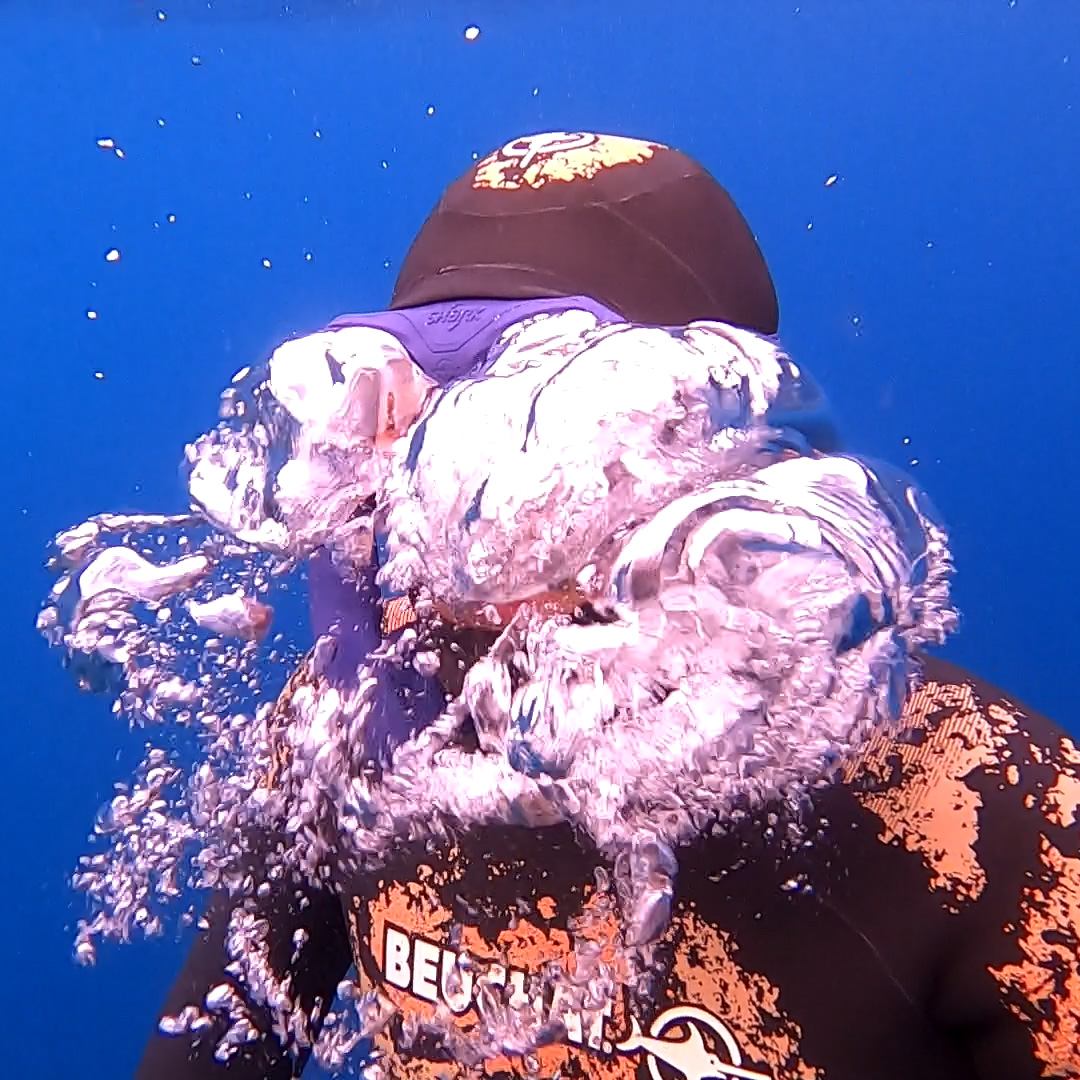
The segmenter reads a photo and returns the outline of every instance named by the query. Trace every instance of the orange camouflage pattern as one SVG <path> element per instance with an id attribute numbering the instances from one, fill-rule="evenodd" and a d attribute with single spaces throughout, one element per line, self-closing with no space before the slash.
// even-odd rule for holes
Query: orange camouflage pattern
<path id="1" fill-rule="evenodd" d="M 961 928 L 971 918 L 992 930 L 968 961 L 997 1003 L 987 1025 L 1015 1024 L 1041 1077 L 1080 1078 L 1080 748 L 1064 731 L 958 669 L 933 661 L 921 686 L 911 695 L 898 729 L 877 735 L 844 768 L 835 787 L 858 805 L 873 841 L 920 866 L 926 894 L 936 902 L 942 918 Z M 590 925 L 601 928 L 609 947 L 619 934 L 612 907 L 600 921 L 580 918 L 599 901 L 592 884 L 555 882 L 533 889 L 528 912 L 501 911 L 497 925 L 464 919 L 449 898 L 458 891 L 470 897 L 501 881 L 514 891 L 526 862 L 491 859 L 483 868 L 481 885 L 459 849 L 419 864 L 409 874 L 385 877 L 364 897 L 352 896 L 347 915 L 353 948 L 368 988 L 381 990 L 399 1016 L 432 1014 L 432 1006 L 382 981 L 381 928 L 388 923 L 442 945 L 455 927 L 461 942 L 476 958 L 534 971 L 553 961 L 572 971 L 574 936 Z M 684 1000 L 712 1011 L 730 1029 L 751 1068 L 775 1080 L 829 1080 L 832 1067 L 806 1048 L 807 1020 L 785 999 L 786 973 L 750 960 L 735 929 L 699 907 L 679 903 L 666 939 L 672 950 L 654 1008 Z M 650 1080 L 643 1060 L 561 1044 L 543 1048 L 530 1064 L 544 1075 L 611 1080 Z M 464 1072 L 447 1063 L 399 1052 L 392 1028 L 378 1037 L 384 1075 L 412 1080 L 448 1080 Z M 624 992 L 607 1024 L 608 1042 L 624 1038 L 631 1015 Z M 480 1071 L 493 1078 L 526 1076 L 529 1070 L 521 1060 L 488 1061 Z M 289 699 L 316 682 L 300 669 L 279 704 L 279 723 L 288 723 Z M 997 833 L 984 834 L 990 812 L 1009 823 L 1005 851 Z M 465 1033 L 478 1019 L 471 1009 L 454 1018 Z"/>
<path id="2" fill-rule="evenodd" d="M 986 964 L 1009 1011 L 1027 1026 L 1044 1078 L 1080 1077 L 1080 831 L 1080 750 L 1066 733 L 978 681 L 964 677 L 946 680 L 928 679 L 909 699 L 900 728 L 921 737 L 915 740 L 898 740 L 895 732 L 879 734 L 843 772 L 861 804 L 879 820 L 878 838 L 884 844 L 901 846 L 920 857 L 927 869 L 927 889 L 941 895 L 944 909 L 954 915 L 979 902 L 987 888 L 987 871 L 979 857 L 981 814 L 988 798 L 1011 801 L 1013 818 L 1024 823 L 1038 853 L 1031 866 L 1015 869 L 1014 913 L 1001 929 L 1017 957 L 1010 962 Z M 868 776 L 891 781 L 884 790 L 862 790 L 857 781 Z"/>
<path id="3" fill-rule="evenodd" d="M 449 945 L 451 928 L 456 925 L 453 948 L 467 953 L 476 962 L 534 973 L 555 962 L 572 977 L 575 970 L 574 938 L 595 943 L 603 960 L 618 967 L 618 923 L 608 897 L 593 886 L 583 888 L 578 912 L 561 911 L 556 897 L 544 894 L 532 901 L 528 914 L 511 917 L 500 931 L 486 934 L 476 925 L 458 923 L 445 898 L 462 884 L 463 854 L 457 847 L 439 861 L 439 869 L 421 862 L 408 882 L 383 879 L 366 899 L 354 895 L 349 913 L 350 932 L 364 988 L 379 991 L 400 1017 L 434 1018 L 438 1005 L 421 999 L 409 988 L 392 987 L 384 976 L 387 966 L 384 948 L 387 927 L 441 947 Z M 655 1005 L 657 1011 L 667 1005 L 691 1002 L 715 1014 L 736 1038 L 758 1076 L 796 1080 L 825 1080 L 824 1070 L 807 1061 L 801 1051 L 802 1030 L 783 1010 L 780 991 L 766 976 L 742 965 L 732 936 L 711 926 L 688 905 L 681 905 L 665 937 L 674 957 L 666 984 Z M 491 1077 L 556 1076 L 624 1080 L 648 1076 L 647 1059 L 615 1053 L 615 1045 L 629 1030 L 630 1004 L 625 992 L 617 997 L 603 1031 L 603 1042 L 576 1046 L 564 1041 L 538 1048 L 527 1063 L 518 1058 L 498 1057 L 483 1062 L 476 1075 Z M 391 1026 L 375 1037 L 384 1074 L 402 1080 L 443 1080 L 469 1072 L 461 1067 L 402 1049 L 399 1031 Z M 452 1018 L 464 1036 L 476 1029 L 476 1009 L 466 1008 Z M 493 878 L 514 874 L 516 867 L 495 861 L 489 867 Z"/>
<path id="4" fill-rule="evenodd" d="M 717 1015 L 722 1015 L 726 1024 L 738 1033 L 744 1046 L 751 1047 L 755 1058 L 766 1064 L 771 1075 L 789 1080 L 824 1080 L 825 1070 L 805 1060 L 801 1049 L 802 1029 L 782 1008 L 780 990 L 763 974 L 744 967 L 733 935 L 714 926 L 690 909 L 675 918 L 676 931 L 687 944 L 676 952 L 667 996 L 672 1000 L 680 999 L 699 1003 Z"/>

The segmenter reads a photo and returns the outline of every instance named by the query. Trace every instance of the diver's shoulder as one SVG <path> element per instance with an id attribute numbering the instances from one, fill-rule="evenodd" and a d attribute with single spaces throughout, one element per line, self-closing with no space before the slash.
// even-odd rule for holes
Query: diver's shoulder
<path id="1" fill-rule="evenodd" d="M 978 899 L 986 884 L 979 839 L 987 828 L 992 832 L 983 838 L 999 856 L 1022 861 L 1038 848 L 1040 834 L 1069 832 L 1080 818 L 1080 749 L 1065 730 L 1005 692 L 959 666 L 937 658 L 927 658 L 918 684 L 907 700 L 900 724 L 873 736 L 844 766 L 840 782 L 878 825 L 879 840 L 922 856 L 931 874 L 931 888 L 945 890 L 955 902 Z"/>
<path id="2" fill-rule="evenodd" d="M 1069 756 L 1076 753 L 1073 741 L 1060 724 L 1042 714 L 1016 696 L 982 678 L 961 666 L 938 657 L 928 656 L 923 658 L 919 688 L 910 700 L 905 713 L 905 721 L 925 722 L 929 701 L 948 698 L 979 714 L 981 722 L 979 734 L 996 745 L 1018 739 L 1036 739 L 1046 742 L 1048 754 Z"/>
<path id="3" fill-rule="evenodd" d="M 899 787 L 914 774 L 920 775 L 919 792 L 949 778 L 956 780 L 980 771 L 1002 776 L 1006 786 L 1021 787 L 1019 772 L 1024 761 L 1059 765 L 1059 769 L 1080 766 L 1080 750 L 1062 727 L 1008 693 L 958 665 L 936 657 L 925 657 L 917 684 L 907 698 L 899 724 L 875 734 L 845 766 L 844 780 L 864 788 L 869 774 L 882 778 L 887 773 Z"/>
<path id="4" fill-rule="evenodd" d="M 875 734 L 849 764 L 845 773 L 849 779 L 884 759 L 893 756 L 920 761 L 935 772 L 954 769 L 976 761 L 984 765 L 1005 764 L 1018 756 L 1026 756 L 1034 746 L 1039 757 L 1080 762 L 1080 752 L 1064 729 L 1015 697 L 962 667 L 939 657 L 923 657 L 920 676 L 907 699 L 898 725 Z"/>

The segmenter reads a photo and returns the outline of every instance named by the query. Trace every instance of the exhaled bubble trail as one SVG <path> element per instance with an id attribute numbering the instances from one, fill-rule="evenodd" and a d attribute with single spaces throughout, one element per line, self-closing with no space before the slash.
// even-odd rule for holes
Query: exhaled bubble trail
<path id="1" fill-rule="evenodd" d="M 78 959 L 92 963 L 97 942 L 162 933 L 170 903 L 190 922 L 192 889 L 226 890 L 234 900 L 227 935 L 230 979 L 160 1023 L 164 1033 L 210 1038 L 223 1061 L 259 1036 L 250 1009 L 267 1008 L 280 1043 L 297 1055 L 310 1046 L 324 1066 L 342 1068 L 356 1047 L 386 1024 L 393 1009 L 349 980 L 308 1014 L 295 999 L 289 973 L 273 970 L 260 903 L 273 892 L 375 870 L 404 838 L 445 839 L 448 823 L 572 824 L 608 861 L 596 880 L 596 924 L 575 924 L 573 963 L 544 968 L 518 987 L 462 954 L 445 990 L 453 998 L 471 985 L 479 1024 L 465 1040 L 448 1009 L 406 1026 L 406 1038 L 437 1037 L 459 1061 L 476 1064 L 508 1052 L 526 1057 L 577 1024 L 585 1041 L 621 989 L 647 993 L 655 949 L 669 922 L 681 846 L 770 800 L 790 803 L 878 726 L 894 721 L 913 651 L 951 631 L 948 541 L 915 487 L 851 458 L 799 455 L 769 423 L 774 405 L 790 418 L 817 390 L 773 342 L 719 323 L 674 330 L 598 326 L 591 313 L 574 312 L 519 322 L 494 347 L 490 377 L 438 390 L 390 335 L 361 326 L 311 335 L 278 348 L 267 370 L 242 370 L 221 398 L 219 425 L 186 449 L 191 515 L 101 515 L 56 537 L 55 583 L 38 623 L 48 640 L 65 650 L 80 686 L 113 695 L 117 712 L 151 741 L 142 764 L 97 816 L 99 849 L 81 859 L 74 882 L 92 904 L 75 940 Z M 287 641 L 267 643 L 276 590 L 287 588 L 300 561 L 320 548 L 347 582 L 370 575 L 379 537 L 385 558 L 379 581 L 410 596 L 415 622 L 360 663 L 351 681 L 330 678 L 340 641 L 322 637 L 302 661 Z M 405 694 L 404 715 L 388 722 L 388 686 L 435 675 L 447 623 L 470 618 L 498 636 L 438 716 L 420 715 L 422 693 Z M 262 854 L 253 839 L 284 833 L 290 840 Z M 606 919 L 622 928 L 597 949 L 597 928 Z M 467 720 L 481 748 L 470 753 L 458 738 Z M 587 345 L 571 363 L 564 352 L 568 337 Z M 291 952 L 301 963 L 307 939 L 295 936 Z"/>

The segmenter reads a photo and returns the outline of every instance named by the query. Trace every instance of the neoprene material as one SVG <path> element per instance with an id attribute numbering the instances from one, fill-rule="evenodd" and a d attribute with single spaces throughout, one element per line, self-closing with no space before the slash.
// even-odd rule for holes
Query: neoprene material
<path id="1" fill-rule="evenodd" d="M 725 831 L 680 851 L 671 927 L 659 949 L 654 992 L 639 999 L 623 987 L 612 1015 L 573 1025 L 545 1054 L 543 1075 L 586 1080 L 700 1080 L 719 1076 L 758 1080 L 1018 1080 L 1080 1076 L 1076 955 L 1078 836 L 1073 820 L 1071 746 L 1061 729 L 960 669 L 932 658 L 897 731 L 882 732 L 837 783 L 813 792 L 798 816 L 809 845 L 785 842 L 790 808 L 768 805 Z M 444 997 L 460 1009 L 463 1031 L 476 1022 L 475 1005 L 454 1000 L 441 972 L 464 949 L 483 962 L 493 958 L 525 976 L 552 960 L 566 962 L 575 923 L 589 912 L 594 933 L 611 933 L 615 924 L 597 907 L 598 869 L 606 861 L 564 827 L 528 829 L 499 826 L 405 850 L 379 873 L 343 877 L 322 890 L 290 885 L 256 902 L 276 970 L 291 976 L 291 992 L 309 1012 L 317 998 L 326 1003 L 354 960 L 364 987 L 383 993 L 400 1012 L 376 1042 L 386 1080 L 464 1080 L 470 1074 L 425 1039 L 399 1051 L 404 1020 L 423 1020 Z M 294 1060 L 281 1050 L 265 1010 L 252 1003 L 251 1017 L 264 1034 L 225 1069 L 212 1059 L 223 1021 L 194 1049 L 188 1037 L 150 1035 L 136 1080 L 284 1080 L 299 1076 L 309 1052 Z M 245 990 L 227 971 L 223 937 L 231 902 L 219 895 L 207 911 L 208 929 L 197 937 L 164 1008 L 174 1015 L 224 981 Z M 520 1059 L 503 1059 L 487 1071 L 492 1080 L 524 1080 L 529 1074 Z M 696 1038 L 714 1059 L 686 1058 Z M 298 929 L 308 936 L 298 957 L 293 942 Z"/>
<path id="2" fill-rule="evenodd" d="M 679 151 L 658 144 L 588 133 L 550 133 L 514 140 L 480 162 L 447 188 L 410 247 L 394 289 L 391 308 L 400 309 L 440 301 L 478 298 L 523 299 L 585 294 L 616 310 L 629 321 L 676 326 L 700 319 L 718 320 L 773 335 L 778 329 L 778 302 L 764 257 L 732 198 L 703 166 Z"/>

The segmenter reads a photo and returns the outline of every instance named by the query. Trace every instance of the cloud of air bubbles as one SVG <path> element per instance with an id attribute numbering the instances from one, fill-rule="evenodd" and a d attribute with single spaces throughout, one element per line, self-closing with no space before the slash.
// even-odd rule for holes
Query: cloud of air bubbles
<path id="1" fill-rule="evenodd" d="M 223 1061 L 260 1035 L 248 1007 L 267 1009 L 280 1042 L 296 1054 L 312 1046 L 313 1019 L 292 999 L 288 975 L 272 970 L 260 899 L 295 882 L 339 882 L 377 867 L 404 837 L 443 837 L 450 823 L 572 824 L 607 859 L 622 926 L 617 965 L 624 979 L 640 975 L 669 920 L 680 846 L 770 802 L 791 808 L 875 730 L 898 719 L 921 646 L 942 641 L 954 626 L 947 538 L 925 498 L 904 476 L 854 457 L 809 453 L 797 419 L 821 394 L 775 342 L 719 323 L 674 330 L 598 325 L 594 316 L 577 311 L 518 323 L 497 343 L 485 375 L 436 388 L 388 333 L 361 326 L 323 332 L 281 345 L 266 371 L 241 371 L 221 397 L 218 425 L 187 448 L 190 515 L 100 515 L 56 538 L 56 583 L 38 622 L 85 689 L 112 693 L 116 712 L 150 742 L 144 761 L 97 818 L 100 848 L 82 860 L 75 881 L 92 901 L 75 949 L 91 962 L 97 942 L 160 933 L 171 902 L 191 921 L 190 889 L 211 889 L 234 898 L 225 947 L 243 998 L 227 983 L 161 1024 L 164 1032 L 213 1039 Z M 298 587 L 298 566 L 316 551 L 350 587 L 376 589 L 376 579 L 409 595 L 415 622 L 359 657 L 342 680 L 343 641 L 327 634 L 301 659 L 298 644 L 270 631 L 276 605 Z M 552 1036 L 545 1019 L 489 994 L 475 1040 L 456 1055 L 525 1053 Z M 388 1019 L 379 1001 L 344 983 L 315 1051 L 333 1066 Z M 478 609 L 493 641 L 449 697 L 433 679 L 448 632 Z M 564 993 L 583 1010 L 610 999 L 615 970 L 583 952 Z"/>

